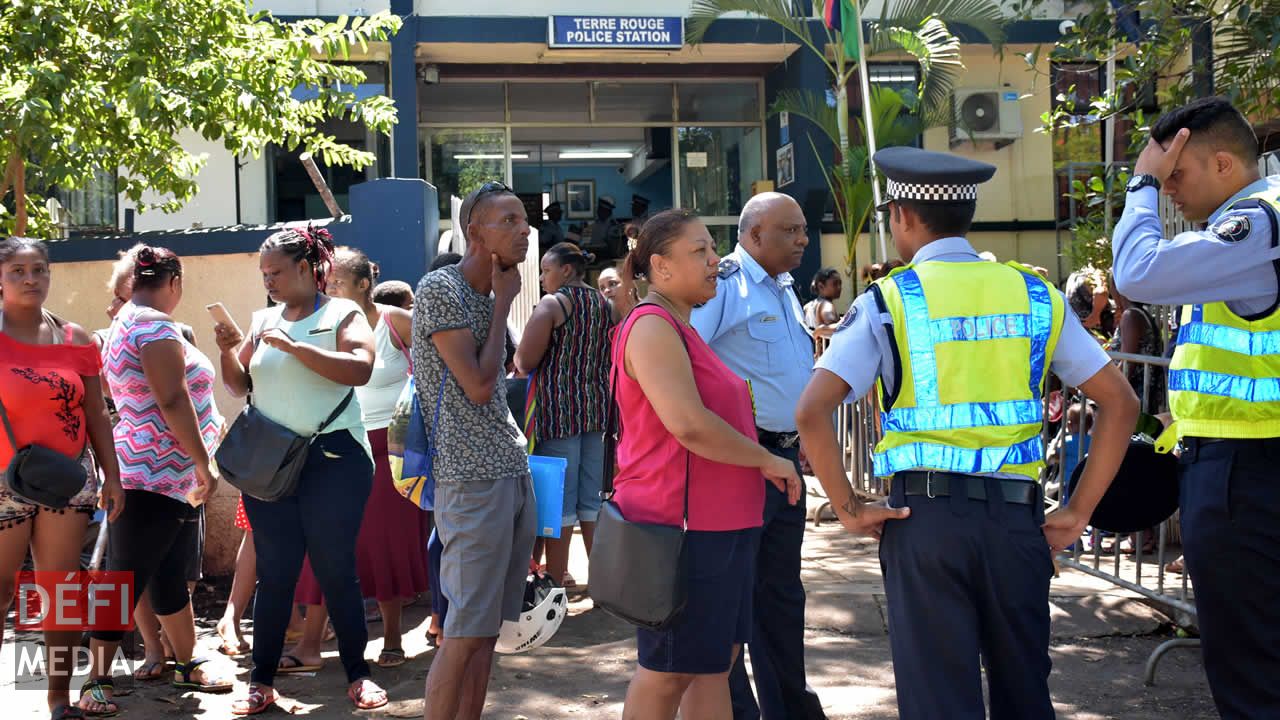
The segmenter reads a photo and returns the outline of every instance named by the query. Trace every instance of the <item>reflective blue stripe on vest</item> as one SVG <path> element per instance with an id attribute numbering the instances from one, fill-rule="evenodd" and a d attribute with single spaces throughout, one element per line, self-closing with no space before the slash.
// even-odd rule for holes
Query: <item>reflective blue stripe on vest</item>
<path id="1" fill-rule="evenodd" d="M 1172 391 L 1186 391 L 1231 398 L 1249 402 L 1280 402 L 1280 378 L 1260 378 L 1256 379 L 1216 372 L 1190 369 L 1169 370 L 1168 377 L 1168 389 Z"/>
<path id="2" fill-rule="evenodd" d="M 910 356 L 915 392 L 915 404 L 920 407 L 934 407 L 940 404 L 936 362 L 932 338 L 932 325 L 923 289 L 915 270 L 906 270 L 894 278 L 902 299 L 907 327 L 908 352 Z M 929 332 L 919 332 L 928 328 Z"/>
<path id="3" fill-rule="evenodd" d="M 1203 322 L 1203 306 L 1194 306 L 1192 313 L 1192 319 L 1180 327 L 1178 334 L 1178 345 L 1203 345 L 1226 351 L 1249 356 L 1280 355 L 1280 331 L 1250 332 L 1243 329 Z"/>
<path id="4" fill-rule="evenodd" d="M 1007 447 L 975 449 L 961 448 L 949 445 L 921 442 L 908 444 L 892 448 L 883 453 L 877 453 L 873 459 L 874 474 L 880 478 L 908 470 L 922 468 L 937 468 L 952 472 L 971 474 L 990 474 L 1007 465 L 1018 465 L 1038 462 L 1043 455 L 1042 440 L 1038 435 L 1021 443 Z"/>
<path id="5" fill-rule="evenodd" d="M 931 407 L 920 407 L 893 409 L 881 420 L 884 432 L 895 432 L 932 431 L 964 428 L 1036 424 L 1042 421 L 1042 405 L 1040 400 L 1019 400 L 987 403 L 964 403 Z"/>
<path id="6" fill-rule="evenodd" d="M 1031 339 L 1031 370 L 1029 380 L 1029 387 L 1033 398 L 1039 400 L 1046 367 L 1048 342 L 1053 330 L 1053 307 L 1049 289 L 1045 283 L 1026 273 L 1021 273 L 1027 288 L 1032 328 Z"/>

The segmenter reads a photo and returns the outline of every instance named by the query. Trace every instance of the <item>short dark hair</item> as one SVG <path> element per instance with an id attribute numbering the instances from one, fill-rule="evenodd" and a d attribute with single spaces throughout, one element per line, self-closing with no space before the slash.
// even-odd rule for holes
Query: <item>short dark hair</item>
<path id="1" fill-rule="evenodd" d="M 910 209 L 932 233 L 941 237 L 964 236 L 969 232 L 976 210 L 976 202 L 970 201 L 943 203 L 925 203 L 912 200 L 895 200 L 894 204 Z"/>
<path id="2" fill-rule="evenodd" d="M 372 298 L 375 303 L 400 307 L 411 306 L 414 299 L 413 290 L 409 284 L 403 281 L 395 280 L 388 280 L 378 284 L 372 291 Z"/>
<path id="3" fill-rule="evenodd" d="M 349 273 L 357 280 L 369 280 L 369 288 L 367 292 L 371 294 L 374 287 L 378 282 L 380 269 L 378 264 L 370 260 L 366 253 L 357 248 L 346 246 L 338 246 L 334 251 L 332 262 L 334 267 L 340 268 Z"/>
<path id="4" fill-rule="evenodd" d="M 1200 99 L 1165 113 L 1151 128 L 1151 137 L 1158 143 L 1163 143 L 1171 139 L 1180 129 L 1185 128 L 1191 131 L 1191 141 L 1207 141 L 1213 149 L 1228 151 L 1245 161 L 1254 162 L 1260 154 L 1257 137 L 1252 127 L 1242 113 L 1224 97 L 1215 96 Z"/>
<path id="5" fill-rule="evenodd" d="M 16 236 L 0 239 L 0 264 L 7 262 L 20 251 L 30 249 L 36 251 L 47 264 L 49 260 L 49 253 L 47 245 L 42 241 L 31 238 Z"/>
<path id="6" fill-rule="evenodd" d="M 821 286 L 832 279 L 839 276 L 839 271 L 833 267 L 826 267 L 819 270 L 814 276 L 811 282 L 811 292 L 816 296 Z"/>
<path id="7" fill-rule="evenodd" d="M 576 277 L 580 279 L 585 277 L 587 265 L 595 261 L 595 255 L 584 251 L 578 246 L 569 242 L 560 242 L 548 249 L 544 256 L 560 266 L 570 266 L 574 271 Z"/>

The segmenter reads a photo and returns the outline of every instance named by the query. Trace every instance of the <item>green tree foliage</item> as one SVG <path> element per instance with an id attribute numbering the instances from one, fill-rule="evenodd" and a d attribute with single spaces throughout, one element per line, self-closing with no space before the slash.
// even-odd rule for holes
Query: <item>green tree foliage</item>
<path id="1" fill-rule="evenodd" d="M 239 155 L 255 156 L 272 143 L 291 149 L 303 146 L 328 164 L 362 168 L 373 162 L 374 154 L 354 149 L 317 130 L 326 119 L 339 118 L 360 122 L 377 132 L 387 133 L 396 120 L 392 100 L 381 95 L 358 101 L 354 89 L 365 77 L 355 66 L 342 64 L 353 48 L 384 41 L 400 28 L 400 19 L 386 13 L 327 22 L 312 18 L 288 23 L 264 13 L 249 13 L 245 0 L 6 0 L 0 6 L 0 157 L 5 166 L 0 199 L 13 189 L 12 214 L 0 215 L 0 231 L 44 235 L 52 229 L 36 213 L 50 188 L 74 189 L 91 181 L 98 169 L 118 170 L 117 189 L 136 205 L 174 211 L 193 196 L 197 188 L 194 178 L 206 160 L 182 149 L 177 134 L 189 129 Z M 159 201 L 144 204 L 144 192 L 153 192 Z"/>

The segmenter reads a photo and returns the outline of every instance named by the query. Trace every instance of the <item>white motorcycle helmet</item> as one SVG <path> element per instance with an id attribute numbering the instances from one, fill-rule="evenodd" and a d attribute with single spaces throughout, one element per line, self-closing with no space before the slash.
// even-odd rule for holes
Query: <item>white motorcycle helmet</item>
<path id="1" fill-rule="evenodd" d="M 506 654 L 520 653 L 542 646 L 556 633 L 567 614 L 567 598 L 565 590 L 544 574 L 531 576 L 527 583 L 521 615 L 516 621 L 503 621 L 495 647 L 496 652 Z"/>

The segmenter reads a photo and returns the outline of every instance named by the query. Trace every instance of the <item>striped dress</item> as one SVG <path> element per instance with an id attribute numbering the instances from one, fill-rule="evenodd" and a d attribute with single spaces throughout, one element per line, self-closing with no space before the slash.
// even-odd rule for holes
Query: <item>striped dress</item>
<path id="1" fill-rule="evenodd" d="M 128 303 L 121 309 L 112 325 L 104 353 L 105 374 L 119 414 L 119 420 L 114 429 L 114 441 L 120 468 L 122 486 L 126 489 L 151 491 L 185 502 L 187 493 L 195 487 L 194 462 L 167 427 L 144 373 L 141 360 L 142 348 L 153 341 L 172 340 L 180 343 L 184 349 L 186 380 L 206 449 L 211 452 L 218 438 L 223 422 L 214 402 L 213 394 L 215 375 L 214 368 L 208 357 L 184 338 L 177 324 L 171 321 L 142 320 L 139 316 L 151 310 Z"/>
<path id="2" fill-rule="evenodd" d="M 566 322 L 552 331 L 551 340 L 536 377 L 537 408 L 535 412 L 535 429 L 539 440 L 557 439 L 604 430 L 609 389 L 610 355 L 610 337 L 613 325 L 612 312 L 607 300 L 594 288 L 567 286 L 557 292 L 568 297 L 572 304 Z"/>

